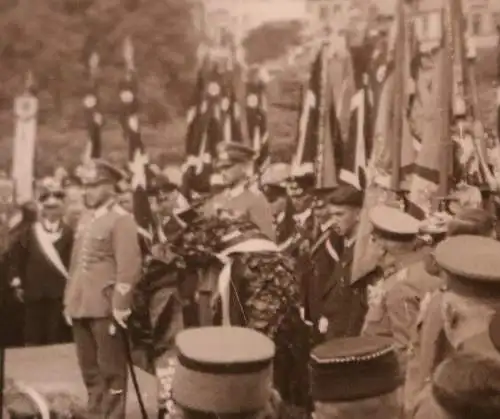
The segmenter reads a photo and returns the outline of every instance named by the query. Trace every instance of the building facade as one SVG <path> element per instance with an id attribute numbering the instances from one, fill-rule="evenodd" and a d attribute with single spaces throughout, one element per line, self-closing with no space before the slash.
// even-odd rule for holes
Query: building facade
<path id="1" fill-rule="evenodd" d="M 468 29 L 476 38 L 491 38 L 496 36 L 496 29 L 497 25 L 500 25 L 500 0 L 463 0 L 464 13 L 466 13 Z"/>
<path id="2" fill-rule="evenodd" d="M 216 32 L 213 35 L 217 38 L 217 31 L 228 31 L 237 36 L 242 37 L 252 29 L 267 22 L 294 20 L 306 20 L 306 0 L 202 0 L 206 21 L 206 27 L 208 31 Z"/>

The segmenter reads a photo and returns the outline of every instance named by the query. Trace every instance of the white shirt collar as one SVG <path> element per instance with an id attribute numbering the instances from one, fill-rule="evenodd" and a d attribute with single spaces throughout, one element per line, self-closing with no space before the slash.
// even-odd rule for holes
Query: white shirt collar
<path id="1" fill-rule="evenodd" d="M 58 231 L 59 230 L 61 225 L 60 221 L 56 221 L 52 222 L 46 219 L 42 219 L 41 222 L 42 226 L 44 227 L 46 231 L 51 232 L 53 233 Z"/>
<path id="2" fill-rule="evenodd" d="M 355 235 L 354 237 L 345 238 L 344 241 L 344 246 L 347 247 L 351 247 L 354 243 L 356 239 Z"/>
<path id="3" fill-rule="evenodd" d="M 306 220 L 309 218 L 312 213 L 312 210 L 309 208 L 302 212 L 294 215 L 293 217 L 295 221 L 296 221 L 301 225 L 305 224 Z"/>
<path id="4" fill-rule="evenodd" d="M 330 220 L 326 222 L 322 224 L 321 224 L 320 228 L 322 232 L 324 232 L 331 228 L 335 223 L 334 224 L 334 220 Z"/>

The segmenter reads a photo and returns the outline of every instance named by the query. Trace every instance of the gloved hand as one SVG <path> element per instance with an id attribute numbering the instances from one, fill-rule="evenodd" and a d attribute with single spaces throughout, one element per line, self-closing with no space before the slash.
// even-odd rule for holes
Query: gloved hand
<path id="1" fill-rule="evenodd" d="M 127 321 L 131 313 L 131 309 L 121 310 L 117 309 L 113 309 L 112 314 L 113 318 L 117 324 L 123 328 L 123 329 L 127 329 Z"/>

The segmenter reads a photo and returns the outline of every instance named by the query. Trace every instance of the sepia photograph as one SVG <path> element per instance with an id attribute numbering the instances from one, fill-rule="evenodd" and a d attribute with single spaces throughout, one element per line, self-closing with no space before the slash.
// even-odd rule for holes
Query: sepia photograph
<path id="1" fill-rule="evenodd" d="M 500 419 L 500 57 L 500 0 L 0 0 L 0 419 Z"/>

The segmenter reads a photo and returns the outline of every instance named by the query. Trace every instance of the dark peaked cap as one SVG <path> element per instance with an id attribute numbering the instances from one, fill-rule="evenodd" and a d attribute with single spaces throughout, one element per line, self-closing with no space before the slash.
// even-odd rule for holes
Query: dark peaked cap
<path id="1" fill-rule="evenodd" d="M 337 402 L 352 401 L 379 396 L 393 391 L 401 385 L 403 380 L 392 339 L 377 337 L 352 337 L 348 338 L 336 338 L 314 348 L 310 355 L 311 386 L 312 396 L 315 401 L 326 402 Z"/>
<path id="2" fill-rule="evenodd" d="M 324 205 L 329 204 L 355 207 L 360 209 L 363 205 L 364 195 L 362 191 L 355 188 L 349 185 L 341 185 L 336 187 L 320 188 L 315 188 L 314 193 L 320 203 Z"/>
<path id="3" fill-rule="evenodd" d="M 248 162 L 254 159 L 255 153 L 253 149 L 245 145 L 240 143 L 230 142 L 222 142 L 217 147 L 217 156 L 216 167 L 221 168 L 228 167 L 238 163 L 243 163 Z"/>

